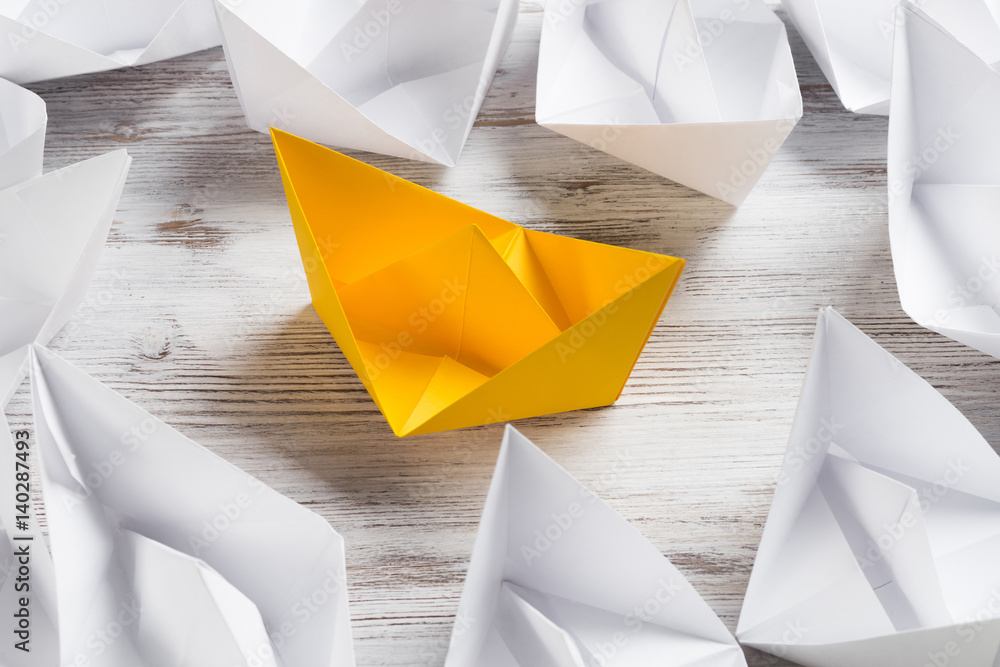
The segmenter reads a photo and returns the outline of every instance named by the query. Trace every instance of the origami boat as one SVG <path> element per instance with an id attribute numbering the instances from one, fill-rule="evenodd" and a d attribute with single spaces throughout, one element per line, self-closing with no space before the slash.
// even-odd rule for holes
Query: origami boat
<path id="1" fill-rule="evenodd" d="M 780 19 L 759 0 L 589 0 L 547 3 L 540 47 L 535 121 L 545 127 L 733 205 L 742 204 L 802 115 L 802 102 L 785 28 Z"/>
<path id="2" fill-rule="evenodd" d="M 1000 359 L 1000 160 L 1000 129 L 996 112 L 1000 99 L 1000 9 L 995 18 L 980 0 L 954 0 L 955 4 L 930 4 L 928 12 L 910 3 L 903 4 L 896 36 L 896 63 L 894 72 L 888 146 L 889 228 L 894 269 L 902 307 L 917 323 Z"/>
<path id="3" fill-rule="evenodd" d="M 1000 647 L 1000 458 L 966 418 L 930 385 L 829 308 L 820 314 L 815 344 L 774 497 L 748 587 L 737 630 L 740 642 L 809 667 L 884 667 L 888 665 L 947 665 L 951 667 L 995 667 Z"/>
<path id="4" fill-rule="evenodd" d="M 605 405 L 616 401 L 681 273 L 685 261 L 663 255 L 620 248 L 528 230 L 280 130 L 271 131 L 314 306 L 395 433 L 404 436 Z"/>
<path id="5" fill-rule="evenodd" d="M 31 376 L 38 452 L 51 547 L 59 637 L 55 664 L 100 667 L 147 666 L 174 667 L 353 667 L 354 659 L 348 608 L 343 540 L 323 518 L 292 501 L 217 456 L 47 350 L 34 345 Z M 32 546 L 40 557 L 46 544 L 40 539 Z"/>
<path id="6" fill-rule="evenodd" d="M 590 667 L 604 665 L 631 667 L 747 667 L 743 652 L 722 622 L 679 571 L 642 534 L 516 430 L 508 424 L 479 527 L 445 667 Z"/>
<path id="7" fill-rule="evenodd" d="M 501 57 L 517 20 L 517 0 L 488 0 L 473 3 L 460 0 L 386 0 L 279 3 L 268 0 L 216 0 L 216 11 L 233 82 L 250 128 L 264 133 L 274 126 L 320 143 L 454 166 L 468 137 Z"/>
<path id="8" fill-rule="evenodd" d="M 42 171 L 45 135 L 47 120 L 46 106 L 43 100 L 35 94 L 8 81 L 0 78 L 0 190 L 41 175 Z"/>
<path id="9" fill-rule="evenodd" d="M 908 0 L 782 0 L 782 4 L 829 82 L 846 108 L 860 114 L 889 115 L 895 33 L 901 24 Z M 1000 39 L 996 24 L 1000 19 L 1000 10 L 988 0 L 921 0 L 919 7 L 934 14 L 941 12 L 949 13 L 958 20 L 951 27 L 959 33 L 970 36 L 973 43 L 996 53 Z"/>
<path id="10" fill-rule="evenodd" d="M 0 406 L 5 405 L 27 374 L 28 345 L 35 343 L 45 344 L 65 325 L 81 302 L 94 272 L 113 221 L 131 161 L 125 150 L 120 150 L 55 171 L 0 192 L 0 235 L 5 239 L 0 245 Z"/>
<path id="11" fill-rule="evenodd" d="M 18 83 L 27 83 L 145 64 L 179 56 L 219 45 L 220 40 L 210 0 L 132 0 L 117 2 L 102 0 L 13 0 L 0 4 L 0 31 L 4 36 L 5 48 L 0 49 L 0 76 Z"/>

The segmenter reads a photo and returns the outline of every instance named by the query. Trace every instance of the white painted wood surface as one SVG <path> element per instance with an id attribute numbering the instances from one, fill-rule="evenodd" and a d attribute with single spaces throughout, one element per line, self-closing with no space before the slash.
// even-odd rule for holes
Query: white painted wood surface
<path id="1" fill-rule="evenodd" d="M 685 257 L 690 264 L 619 401 L 612 407 L 520 421 L 515 425 L 630 520 L 679 567 L 734 630 L 796 404 L 819 307 L 832 304 L 956 403 L 993 445 L 1000 443 L 1000 362 L 916 326 L 899 308 L 886 231 L 885 119 L 845 113 L 795 31 L 790 31 L 805 102 L 805 116 L 744 206 L 737 210 L 534 125 L 534 82 L 542 7 L 529 0 L 458 167 L 451 169 L 360 153 L 356 157 L 530 228 Z M 441 665 L 480 514 L 502 435 L 502 425 L 396 440 L 310 305 L 270 140 L 247 130 L 220 49 L 146 67 L 33 85 L 47 102 L 50 116 L 45 168 L 50 170 L 123 146 L 136 158 L 100 269 L 74 322 L 75 333 L 56 336 L 51 348 L 178 429 L 328 519 L 345 538 L 358 665 Z M 14 429 L 31 425 L 27 382 L 7 410 Z M 751 665 L 787 664 L 748 650 Z M 623 456 L 628 465 L 615 474 L 611 466 Z"/>

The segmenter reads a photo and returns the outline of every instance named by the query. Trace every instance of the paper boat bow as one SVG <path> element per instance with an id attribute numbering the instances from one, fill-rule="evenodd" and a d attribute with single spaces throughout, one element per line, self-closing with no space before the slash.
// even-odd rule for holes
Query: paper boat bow
<path id="1" fill-rule="evenodd" d="M 0 32 L 4 37 L 0 55 L 0 75 L 18 83 L 26 83 L 139 65 L 175 57 L 220 45 L 218 29 L 212 13 L 211 0 L 8 0 L 0 4 Z"/>
<path id="2" fill-rule="evenodd" d="M 277 130 L 272 135 L 315 308 L 397 435 L 411 435 L 609 404 L 616 400 L 682 271 L 684 260 L 530 231 L 322 147 Z"/>
<path id="3" fill-rule="evenodd" d="M 866 667 L 942 665 L 953 667 L 993 667 L 1000 653 L 1000 458 L 964 416 L 931 386 L 829 308 L 821 313 L 814 348 L 777 487 L 752 574 L 736 634 L 743 643 L 810 667 Z"/>
<path id="4" fill-rule="evenodd" d="M 590 667 L 604 665 L 627 667 L 746 667 L 744 654 L 721 621 L 676 568 L 643 535 L 508 424 L 479 528 L 445 667 Z"/>
<path id="5" fill-rule="evenodd" d="M 41 175 L 43 162 L 44 143 L 47 120 L 46 106 L 43 100 L 35 94 L 8 81 L 0 79 L 0 190 Z"/>
<path id="6" fill-rule="evenodd" d="M 1000 7 L 995 18 L 980 0 L 954 0 L 955 5 L 933 5 L 933 12 L 923 10 L 908 2 L 903 6 L 896 41 L 896 62 L 893 80 L 893 105 L 889 125 L 888 177 L 889 187 L 889 227 L 894 268 L 903 309 L 920 324 L 1000 359 L 1000 159 L 1000 128 L 996 113 L 1000 100 Z"/>
<path id="7" fill-rule="evenodd" d="M 32 387 L 39 456 L 55 576 L 59 641 L 59 664 L 98 667 L 354 667 L 348 607 L 343 540 L 326 521 L 233 466 L 47 350 L 33 346 Z M 41 540 L 33 548 L 45 550 Z"/>
<path id="8" fill-rule="evenodd" d="M 783 6 L 842 103 L 848 110 L 863 114 L 889 115 L 895 33 L 904 20 L 905 0 L 782 0 Z M 963 34 L 972 36 L 976 43 L 995 53 L 1000 47 L 1000 33 L 995 31 L 988 37 L 989 25 L 1000 21 L 1000 7 L 988 0 L 921 0 L 920 7 L 933 13 L 945 12 L 953 15 L 958 21 L 953 27 Z M 985 38 L 975 38 L 977 33 Z"/>
<path id="9" fill-rule="evenodd" d="M 113 221 L 131 161 L 125 150 L 120 150 L 64 168 L 0 192 L 0 304 L 0 405 L 5 405 L 16 390 L 27 372 L 28 346 L 33 342 L 45 344 L 66 324 L 83 298 L 98 261 Z"/>
<path id="10" fill-rule="evenodd" d="M 742 203 L 802 115 L 801 97 L 785 29 L 779 18 L 759 0 L 588 0 L 547 2 L 539 55 L 536 120 L 541 125 L 736 206 Z"/>
<path id="11" fill-rule="evenodd" d="M 470 132 L 517 19 L 517 0 L 380 0 L 277 3 L 270 0 L 214 0 L 232 79 L 250 128 L 265 133 L 272 125 L 320 143 L 454 166 Z"/>

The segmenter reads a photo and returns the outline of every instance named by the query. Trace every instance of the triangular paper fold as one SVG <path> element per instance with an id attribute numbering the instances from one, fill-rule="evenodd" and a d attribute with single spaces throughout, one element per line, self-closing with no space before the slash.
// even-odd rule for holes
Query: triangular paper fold
<path id="1" fill-rule="evenodd" d="M 329 667 L 354 665 L 347 600 L 343 541 L 325 520 L 250 477 L 47 350 L 33 346 L 32 387 L 44 495 L 57 587 L 60 664 L 70 664 L 81 655 L 94 667 L 121 665 L 151 666 L 214 665 Z M 121 626 L 113 642 L 96 641 L 115 622 Z"/>
<path id="2" fill-rule="evenodd" d="M 813 353 L 774 498 L 748 588 L 737 632 L 740 642 L 813 667 L 848 664 L 866 667 L 888 664 L 924 664 L 938 650 L 949 656 L 948 641 L 961 647 L 961 659 L 947 664 L 993 667 L 1000 641 L 1000 508 L 1000 459 L 977 431 L 943 396 L 830 308 L 820 314 Z M 977 619 L 973 631 L 967 621 Z"/>
<path id="3" fill-rule="evenodd" d="M 266 0 L 214 1 L 231 76 L 250 128 L 265 133 L 273 126 L 324 144 L 453 166 L 461 153 L 517 19 L 517 3 L 512 0 L 490 0 L 472 3 L 455 0 L 428 0 L 412 4 L 404 0 L 370 0 L 358 3 L 273 3 Z"/>
<path id="4" fill-rule="evenodd" d="M 527 230 L 302 139 L 274 129 L 273 139 L 315 308 L 397 435 L 411 435 L 609 404 L 617 399 L 683 269 L 684 260 Z"/>
<path id="5" fill-rule="evenodd" d="M 894 47 L 895 33 L 904 22 L 907 0 L 781 0 L 784 8 L 844 106 L 851 111 L 863 114 L 889 115 L 890 110 L 890 96 L 899 49 Z M 922 0 L 917 4 L 936 18 L 946 23 L 955 36 L 989 63 L 1000 61 L 1000 16 L 991 0 Z"/>
<path id="6" fill-rule="evenodd" d="M 950 12 L 937 5 L 931 14 L 908 2 L 901 6 L 893 81 L 893 105 L 889 128 L 888 178 L 889 182 L 889 225 L 894 268 L 903 308 L 917 323 L 996 357 L 1000 357 L 1000 170 L 996 157 L 1000 149 L 1000 132 L 994 111 L 1000 103 L 1000 73 L 949 29 L 953 26 L 966 30 L 957 7 Z"/>
<path id="7" fill-rule="evenodd" d="M 34 342 L 45 344 L 66 324 L 83 298 L 110 229 L 131 161 L 126 151 L 120 150 L 73 165 L 0 192 L 0 274 L 0 405 L 6 404 L 27 372 L 28 345 Z"/>
<path id="8" fill-rule="evenodd" d="M 759 0 L 731 3 L 718 0 L 589 0 L 578 3 L 549 3 L 546 8 L 539 57 L 536 122 L 548 128 L 736 206 L 743 202 L 802 115 L 801 97 L 783 23 Z"/>
<path id="9" fill-rule="evenodd" d="M 0 190 L 4 189 L 41 175 L 45 135 L 47 120 L 46 106 L 43 100 L 33 93 L 4 79 L 0 79 Z"/>
<path id="10" fill-rule="evenodd" d="M 745 667 L 743 653 L 717 616 L 672 564 L 640 533 L 513 428 L 508 425 L 481 520 L 445 667 L 582 667 L 607 662 L 627 667 L 655 664 L 667 667 Z"/>
<path id="11" fill-rule="evenodd" d="M 26 83 L 109 70 L 172 58 L 220 45 L 220 39 L 210 0 L 17 0 L 0 5 L 0 32 L 4 34 L 5 48 L 0 49 L 0 75 L 18 83 Z"/>

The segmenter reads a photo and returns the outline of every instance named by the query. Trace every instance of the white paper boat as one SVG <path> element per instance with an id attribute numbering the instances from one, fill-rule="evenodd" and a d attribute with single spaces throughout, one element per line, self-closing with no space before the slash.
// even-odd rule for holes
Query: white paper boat
<path id="1" fill-rule="evenodd" d="M 38 446 L 58 600 L 60 664 L 99 667 L 354 667 L 348 606 L 343 540 L 325 520 L 247 475 L 37 344 L 32 349 L 32 386 Z"/>
<path id="2" fill-rule="evenodd" d="M 746 667 L 744 654 L 721 621 L 672 564 L 645 537 L 508 424 L 482 516 L 445 667 L 590 667 L 597 664 L 629 667 Z"/>
<path id="3" fill-rule="evenodd" d="M 0 190 L 41 175 L 42 171 L 45 135 L 47 120 L 46 106 L 43 100 L 35 94 L 8 81 L 0 78 Z"/>
<path id="4" fill-rule="evenodd" d="M 0 75 L 19 84 L 140 65 L 171 58 L 220 45 L 219 33 L 212 12 L 211 0 L 0 0 L 0 32 L 4 43 L 0 45 Z"/>
<path id="5" fill-rule="evenodd" d="M 783 6 L 843 104 L 850 111 L 865 114 L 888 115 L 892 76 L 894 34 L 903 19 L 901 0 L 782 0 Z M 993 0 L 921 0 L 920 7 L 931 12 L 945 11 L 957 17 L 957 31 L 985 35 L 983 22 L 996 23 L 1000 18 L 1000 6 Z M 985 39 L 976 44 L 1000 57 L 998 42 Z"/>
<path id="6" fill-rule="evenodd" d="M 774 499 L 751 576 L 736 635 L 742 643 L 810 667 L 867 667 L 904 666 L 995 667 L 1000 649 L 1000 458 L 964 416 L 935 389 L 829 308 L 821 313 L 813 352 Z"/>
<path id="7" fill-rule="evenodd" d="M 547 3 L 540 47 L 535 118 L 540 125 L 736 206 L 743 202 L 802 115 L 802 102 L 784 24 L 759 0 L 588 0 Z"/>
<path id="8" fill-rule="evenodd" d="M 916 322 L 1000 359 L 1000 159 L 1000 125 L 997 121 L 1000 102 L 1000 28 L 985 5 L 973 0 L 949 0 L 970 6 L 934 7 L 933 15 L 908 2 L 903 6 L 897 40 L 888 154 L 889 226 L 893 260 L 902 306 Z"/>
<path id="9" fill-rule="evenodd" d="M 250 128 L 267 133 L 271 125 L 315 142 L 454 166 L 469 134 L 517 19 L 517 0 L 370 0 L 366 2 L 305 0 L 277 3 L 266 0 L 215 0 L 218 19 L 232 79 Z"/>
<path id="10" fill-rule="evenodd" d="M 0 348 L 0 406 L 5 405 L 16 390 L 27 372 L 28 347 L 32 342 L 45 344 L 66 324 L 82 300 L 95 269 L 115 214 L 131 161 L 125 150 L 119 150 L 48 174 L 0 192 Z"/>

